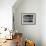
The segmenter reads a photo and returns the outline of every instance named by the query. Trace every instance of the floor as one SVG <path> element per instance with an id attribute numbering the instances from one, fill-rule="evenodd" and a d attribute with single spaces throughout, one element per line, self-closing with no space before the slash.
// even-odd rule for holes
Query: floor
<path id="1" fill-rule="evenodd" d="M 6 40 L 6 42 L 5 42 L 1 45 L 0 46 L 16 46 L 15 41 L 15 39 L 11 40 Z"/>

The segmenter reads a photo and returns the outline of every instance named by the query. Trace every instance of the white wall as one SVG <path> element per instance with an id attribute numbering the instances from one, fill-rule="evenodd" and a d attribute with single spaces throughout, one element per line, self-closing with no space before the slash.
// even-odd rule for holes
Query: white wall
<path id="1" fill-rule="evenodd" d="M 22 3 L 20 3 L 16 8 L 16 5 L 14 5 L 13 12 L 14 12 L 15 24 L 15 29 L 19 30 L 18 31 L 23 33 L 25 38 L 28 37 L 26 38 L 31 39 L 35 41 L 36 45 L 37 46 L 41 46 L 41 20 L 40 22 L 41 18 L 41 1 L 39 0 L 23 0 Z M 21 22 L 21 13 L 36 13 L 36 25 L 22 25 Z M 18 2 L 19 2 L 19 1 L 18 0 Z"/>
<path id="2" fill-rule="evenodd" d="M 0 27 L 6 27 L 10 29 L 12 28 L 12 7 L 16 1 L 17 0 L 0 0 Z"/>
<path id="3" fill-rule="evenodd" d="M 46 0 L 42 0 L 41 3 L 41 30 L 42 42 L 42 46 L 46 46 Z"/>
<path id="4" fill-rule="evenodd" d="M 33 1 L 29 0 L 23 0 L 22 3 L 19 4 L 20 3 L 15 3 L 18 5 L 14 5 L 13 7 L 13 11 L 15 16 L 15 29 L 19 30 L 18 31 L 23 33 L 25 38 L 25 36 L 32 39 L 36 41 L 37 46 L 46 46 L 46 0 L 31 0 Z M 36 25 L 22 25 L 21 22 L 21 13 L 24 13 L 22 12 L 30 13 L 35 12 L 37 14 L 36 17 Z M 43 45 L 38 45 L 41 44 Z M 21 1 L 22 0 L 20 0 L 20 1 Z M 19 2 L 19 1 L 18 0 L 18 2 Z M 20 4 L 21 4 L 21 5 L 20 6 Z M 26 35 L 27 34 L 29 35 Z"/>

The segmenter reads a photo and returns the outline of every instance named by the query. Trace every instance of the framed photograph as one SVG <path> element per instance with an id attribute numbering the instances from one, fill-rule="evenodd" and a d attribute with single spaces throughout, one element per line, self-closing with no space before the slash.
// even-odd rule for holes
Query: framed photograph
<path id="1" fill-rule="evenodd" d="M 36 13 L 22 13 L 21 16 L 21 24 L 29 25 L 32 24 L 30 25 L 36 24 Z"/>

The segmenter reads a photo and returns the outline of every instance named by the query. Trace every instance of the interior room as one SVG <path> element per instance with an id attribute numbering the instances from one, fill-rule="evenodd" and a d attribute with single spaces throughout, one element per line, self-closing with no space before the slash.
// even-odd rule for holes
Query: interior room
<path id="1" fill-rule="evenodd" d="M 46 0 L 0 0 L 0 46 L 46 46 Z"/>

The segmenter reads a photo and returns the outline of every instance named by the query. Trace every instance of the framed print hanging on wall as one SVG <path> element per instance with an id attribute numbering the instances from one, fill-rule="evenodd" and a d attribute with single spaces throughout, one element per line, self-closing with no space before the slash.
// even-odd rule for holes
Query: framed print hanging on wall
<path id="1" fill-rule="evenodd" d="M 31 24 L 32 25 L 36 24 L 36 13 L 22 13 L 21 16 L 21 24 L 30 25 Z"/>

